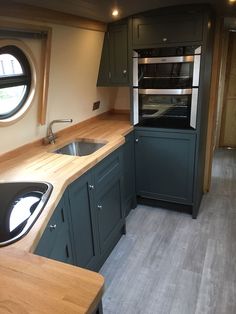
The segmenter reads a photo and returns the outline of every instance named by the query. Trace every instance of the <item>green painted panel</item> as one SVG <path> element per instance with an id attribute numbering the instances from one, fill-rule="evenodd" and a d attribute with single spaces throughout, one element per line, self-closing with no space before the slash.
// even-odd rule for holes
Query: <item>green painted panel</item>
<path id="1" fill-rule="evenodd" d="M 167 201 L 171 201 L 186 204 L 192 204 L 193 200 L 194 165 L 195 155 L 195 135 L 191 134 L 151 131 L 147 131 L 137 130 L 135 133 L 136 142 L 135 146 L 136 168 L 136 181 L 137 193 L 139 196 L 152 198 Z"/>
<path id="2" fill-rule="evenodd" d="M 76 254 L 77 265 L 86 268 L 91 269 L 95 269 L 97 256 L 97 246 L 96 223 L 94 218 L 93 205 L 93 198 L 90 187 L 93 185 L 92 180 L 91 173 L 89 172 L 83 176 L 70 185 L 69 190 L 69 199 L 71 216 L 72 230 L 73 235 L 74 239 L 74 247 Z"/>

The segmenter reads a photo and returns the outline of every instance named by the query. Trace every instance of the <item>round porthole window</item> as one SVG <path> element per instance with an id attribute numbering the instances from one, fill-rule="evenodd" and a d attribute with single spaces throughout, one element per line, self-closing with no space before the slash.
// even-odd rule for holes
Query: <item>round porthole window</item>
<path id="1" fill-rule="evenodd" d="M 0 46 L 0 122 L 10 122 L 15 120 L 21 116 L 28 108 L 32 100 L 32 93 L 35 81 L 35 75 L 31 59 L 30 59 L 28 54 L 22 49 L 18 46 L 9 44 L 9 45 Z"/>

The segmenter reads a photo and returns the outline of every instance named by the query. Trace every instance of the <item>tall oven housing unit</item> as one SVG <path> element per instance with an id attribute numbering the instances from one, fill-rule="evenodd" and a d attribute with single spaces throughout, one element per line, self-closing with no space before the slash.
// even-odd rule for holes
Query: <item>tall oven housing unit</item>
<path id="1" fill-rule="evenodd" d="M 143 203 L 154 204 L 173 209 L 191 212 L 193 219 L 197 217 L 203 193 L 203 186 L 207 128 L 211 73 L 213 37 L 213 15 L 208 6 L 182 6 L 149 12 L 144 15 L 134 17 L 132 23 L 133 33 L 132 62 L 132 120 L 135 127 L 136 173 L 136 190 L 139 202 Z"/>

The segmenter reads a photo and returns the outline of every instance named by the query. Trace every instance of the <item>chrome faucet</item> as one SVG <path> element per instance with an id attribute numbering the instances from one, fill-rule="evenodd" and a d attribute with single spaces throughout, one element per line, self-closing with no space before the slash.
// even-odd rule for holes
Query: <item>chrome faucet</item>
<path id="1" fill-rule="evenodd" d="M 47 137 L 46 135 L 45 141 L 46 143 L 55 144 L 56 135 L 53 133 L 52 128 L 53 124 L 58 123 L 72 123 L 73 120 L 71 119 L 57 119 L 59 120 L 55 120 L 51 121 L 47 129 Z"/>

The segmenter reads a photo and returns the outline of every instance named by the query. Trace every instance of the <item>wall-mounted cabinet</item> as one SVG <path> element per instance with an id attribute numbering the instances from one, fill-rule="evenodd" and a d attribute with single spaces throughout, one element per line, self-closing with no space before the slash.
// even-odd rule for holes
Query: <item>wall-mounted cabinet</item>
<path id="1" fill-rule="evenodd" d="M 107 33 L 105 33 L 104 41 L 99 71 L 97 83 L 97 86 L 129 86 L 128 59 L 128 28 L 127 24 L 110 24 Z"/>
<path id="2" fill-rule="evenodd" d="M 194 14 L 182 15 L 178 14 L 174 15 L 170 15 L 158 16 L 145 17 L 147 16 L 137 17 L 133 17 L 133 48 L 148 48 L 162 45 L 184 43 L 190 43 L 198 42 L 202 41 L 203 37 L 203 14 Z"/>

